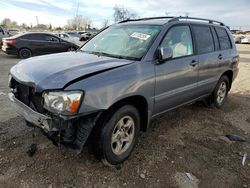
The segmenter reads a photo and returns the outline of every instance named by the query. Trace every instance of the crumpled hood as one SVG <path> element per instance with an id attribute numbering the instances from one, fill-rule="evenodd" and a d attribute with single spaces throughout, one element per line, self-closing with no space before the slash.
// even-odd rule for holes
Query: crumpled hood
<path id="1" fill-rule="evenodd" d="M 44 90 L 53 89 L 61 89 L 68 83 L 80 77 L 84 77 L 96 73 L 132 63 L 134 61 L 126 60 L 94 55 L 81 52 L 67 52 L 65 53 L 55 54 L 51 55 L 39 56 L 20 61 L 18 64 L 11 68 L 10 72 L 12 76 L 18 81 L 24 84 L 29 85 L 34 87 L 36 92 L 40 92 Z"/>

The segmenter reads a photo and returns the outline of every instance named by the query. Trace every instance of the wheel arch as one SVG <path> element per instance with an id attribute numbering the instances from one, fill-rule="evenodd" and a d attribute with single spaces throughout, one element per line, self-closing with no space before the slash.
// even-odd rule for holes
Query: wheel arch
<path id="1" fill-rule="evenodd" d="M 233 71 L 232 70 L 228 70 L 226 71 L 222 74 L 220 78 L 223 76 L 227 76 L 227 77 L 229 81 L 229 92 L 230 90 L 232 85 L 233 77 Z"/>
<path id="2" fill-rule="evenodd" d="M 133 106 L 137 109 L 140 116 L 141 123 L 140 124 L 140 130 L 142 131 L 146 131 L 148 126 L 148 104 L 147 100 L 143 96 L 139 95 L 133 95 L 135 96 L 130 96 L 119 100 L 114 103 L 106 110 L 104 110 L 99 118 L 102 122 L 107 120 L 107 119 L 111 118 L 112 114 L 123 105 L 128 105 L 128 104 Z"/>
<path id="3" fill-rule="evenodd" d="M 22 49 L 27 49 L 31 51 L 31 55 L 33 55 L 33 52 L 30 48 L 26 47 L 22 47 L 18 49 L 18 56 L 19 54 Z"/>

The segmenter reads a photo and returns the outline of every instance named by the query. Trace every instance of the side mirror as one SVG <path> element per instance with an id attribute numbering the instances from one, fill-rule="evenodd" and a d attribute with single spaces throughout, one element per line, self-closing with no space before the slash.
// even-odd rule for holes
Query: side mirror
<path id="1" fill-rule="evenodd" d="M 172 58 L 173 56 L 173 50 L 171 48 L 167 47 L 162 47 L 158 49 L 158 53 L 159 63 L 161 63 Z"/>

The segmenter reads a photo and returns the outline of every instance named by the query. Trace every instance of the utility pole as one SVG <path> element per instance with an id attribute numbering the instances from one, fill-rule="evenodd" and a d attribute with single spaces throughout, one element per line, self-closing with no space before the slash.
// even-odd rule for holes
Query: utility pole
<path id="1" fill-rule="evenodd" d="M 38 16 L 36 16 L 37 25 L 39 25 L 38 18 Z"/>
<path id="2" fill-rule="evenodd" d="M 79 0 L 77 2 L 77 6 L 75 19 L 78 20 L 78 16 L 79 4 Z M 77 21 L 76 24 L 76 30 L 78 30 L 79 23 L 78 22 L 80 21 Z"/>
<path id="3" fill-rule="evenodd" d="M 79 0 L 78 0 L 77 4 L 76 15 L 77 16 L 78 15 L 79 5 Z"/>

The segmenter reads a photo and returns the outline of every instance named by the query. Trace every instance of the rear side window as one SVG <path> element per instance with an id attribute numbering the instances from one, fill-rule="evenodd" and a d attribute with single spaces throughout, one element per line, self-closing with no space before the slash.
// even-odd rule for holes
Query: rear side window
<path id="1" fill-rule="evenodd" d="M 214 51 L 214 46 L 213 37 L 210 28 L 206 26 L 195 26 L 197 25 L 193 26 L 193 30 L 196 41 L 197 49 L 197 53 L 200 54 L 212 52 Z"/>
<path id="2" fill-rule="evenodd" d="M 232 46 L 228 35 L 225 29 L 223 28 L 215 28 L 215 29 L 217 33 L 220 45 L 221 50 L 224 50 L 232 48 Z"/>
<path id="3" fill-rule="evenodd" d="M 215 48 L 216 51 L 220 50 L 218 38 L 216 33 L 214 29 L 215 28 L 211 28 L 211 29 L 213 36 Z"/>
<path id="4" fill-rule="evenodd" d="M 45 40 L 45 36 L 40 34 L 31 34 L 29 37 L 30 40 L 43 41 Z"/>

